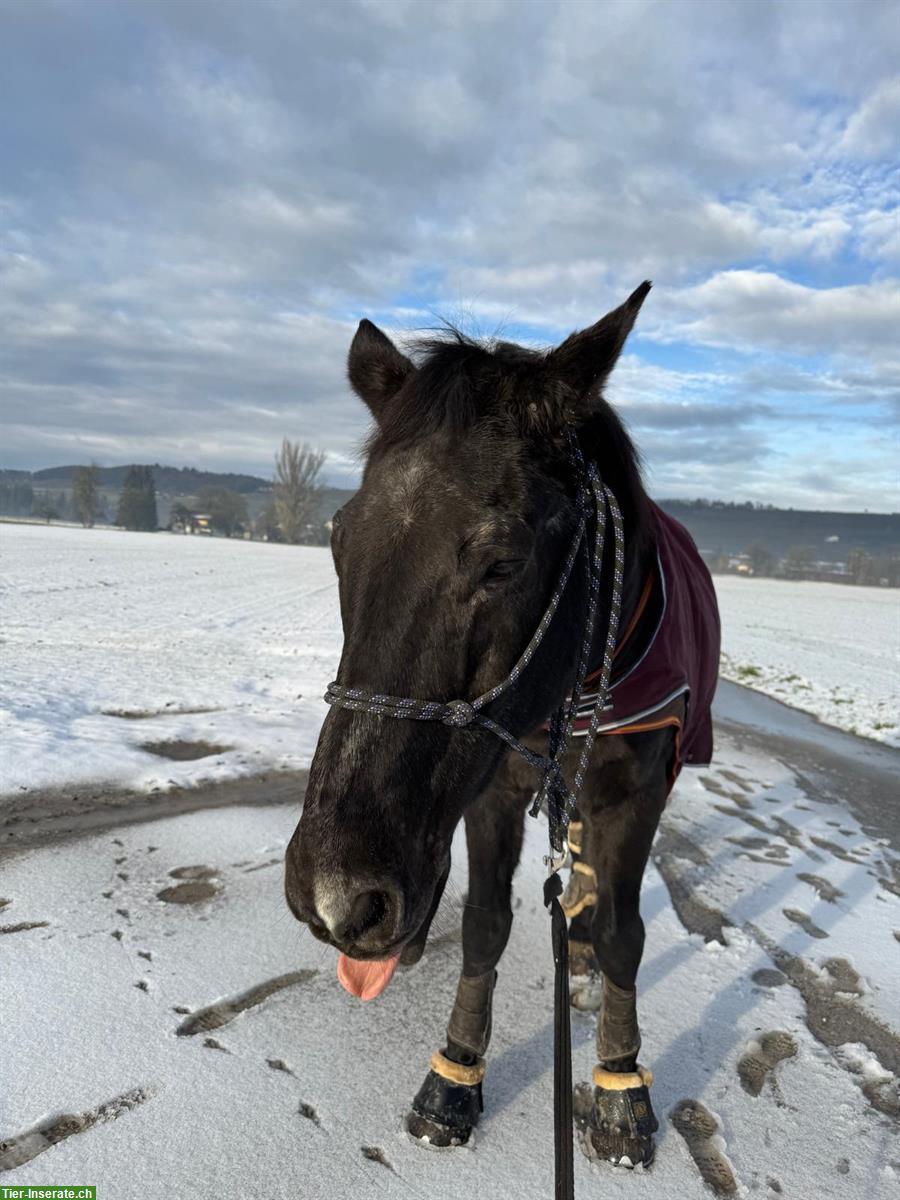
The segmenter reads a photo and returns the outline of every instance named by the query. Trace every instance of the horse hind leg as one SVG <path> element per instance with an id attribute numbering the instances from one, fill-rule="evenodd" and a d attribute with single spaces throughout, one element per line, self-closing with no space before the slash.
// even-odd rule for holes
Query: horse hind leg
<path id="1" fill-rule="evenodd" d="M 501 772 L 501 776 L 467 812 L 465 817 L 469 867 L 469 893 L 463 917 L 463 966 L 443 1048 L 433 1054 L 427 1076 L 415 1098 L 406 1122 L 409 1133 L 422 1142 L 439 1148 L 467 1143 L 483 1110 L 482 1083 L 485 1071 L 485 1056 L 491 1037 L 492 998 L 497 977 L 496 967 L 507 944 L 512 922 L 511 888 L 522 845 L 524 813 L 530 794 L 505 786 Z"/>

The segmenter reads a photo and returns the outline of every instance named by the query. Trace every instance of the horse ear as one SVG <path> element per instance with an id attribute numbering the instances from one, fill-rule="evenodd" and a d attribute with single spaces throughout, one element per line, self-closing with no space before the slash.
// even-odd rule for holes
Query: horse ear
<path id="1" fill-rule="evenodd" d="M 401 387 L 414 368 L 412 362 L 398 350 L 386 335 L 367 319 L 362 319 L 348 353 L 348 374 L 351 385 L 356 393 L 369 407 L 377 421 L 385 406 Z"/>
<path id="2" fill-rule="evenodd" d="M 580 396 L 601 387 L 613 369 L 644 300 L 651 289 L 651 283 L 645 280 L 623 304 L 609 313 L 591 327 L 572 334 L 547 356 L 552 371 Z"/>

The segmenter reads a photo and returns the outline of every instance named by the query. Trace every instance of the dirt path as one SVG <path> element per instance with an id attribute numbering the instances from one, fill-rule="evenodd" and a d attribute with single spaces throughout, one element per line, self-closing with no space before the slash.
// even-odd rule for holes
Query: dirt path
<path id="1" fill-rule="evenodd" d="M 810 787 L 821 799 L 846 805 L 872 834 L 886 839 L 900 854 L 900 805 L 885 802 L 896 792 L 900 778 L 900 751 L 821 725 L 815 718 L 737 684 L 721 680 L 714 710 L 718 732 L 739 749 L 745 746 L 783 762 L 807 779 Z M 144 822 L 176 814 L 237 805 L 302 804 L 309 772 L 273 772 L 217 783 L 143 794 L 101 785 L 0 797 L 0 848 L 19 849 L 83 835 L 119 825 Z"/>
<path id="2" fill-rule="evenodd" d="M 16 851 L 88 835 L 102 830 L 196 811 L 240 805 L 267 805 L 296 804 L 298 813 L 305 793 L 309 771 L 272 772 L 211 784 L 146 793 L 106 787 L 101 785 L 0 797 L 0 850 Z"/>

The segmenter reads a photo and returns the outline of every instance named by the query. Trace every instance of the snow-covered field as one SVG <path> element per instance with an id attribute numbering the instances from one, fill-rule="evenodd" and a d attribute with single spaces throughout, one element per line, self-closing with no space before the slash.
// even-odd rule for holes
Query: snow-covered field
<path id="1" fill-rule="evenodd" d="M 3 668 L 0 684 L 0 793 L 88 782 L 119 784 L 145 790 L 307 764 L 327 707 L 321 698 L 339 660 L 341 638 L 335 577 L 329 550 L 169 535 L 0 524 L 0 616 Z M 171 742 L 222 749 L 196 760 L 174 761 L 144 748 L 149 745 L 165 750 Z"/>
<path id="2" fill-rule="evenodd" d="M 900 590 L 856 587 L 824 583 L 718 576 L 714 577 L 721 610 L 723 630 L 722 675 L 817 716 L 824 723 L 900 747 Z"/>
<path id="3" fill-rule="evenodd" d="M 0 524 L 0 613 L 3 669 L 0 684 L 0 794 L 80 783 L 106 783 L 146 790 L 308 765 L 326 707 L 320 696 L 336 671 L 341 641 L 335 578 L 329 550 L 104 530 Z M 894 591 L 719 577 L 716 581 L 722 606 L 725 674 L 847 729 L 900 745 L 900 596 Z M 164 756 L 172 751 L 205 756 L 181 761 Z"/>

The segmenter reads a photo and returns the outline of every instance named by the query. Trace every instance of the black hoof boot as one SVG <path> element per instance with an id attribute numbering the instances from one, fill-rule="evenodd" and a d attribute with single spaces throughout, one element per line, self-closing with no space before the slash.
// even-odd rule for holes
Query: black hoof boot
<path id="1" fill-rule="evenodd" d="M 652 1074 L 640 1066 L 634 1073 L 612 1073 L 598 1066 L 594 1073 L 593 1101 L 582 1122 L 582 1149 L 589 1158 L 608 1161 L 625 1167 L 650 1166 L 654 1153 L 653 1134 L 658 1130 L 658 1122 L 653 1112 L 649 1092 Z M 582 1089 L 580 1109 L 584 1108 Z"/>
<path id="2" fill-rule="evenodd" d="M 407 1131 L 416 1139 L 428 1145 L 440 1148 L 465 1145 L 469 1140 L 483 1110 L 482 1085 L 484 1066 L 482 1061 L 470 1066 L 457 1064 L 439 1052 L 432 1057 L 432 1067 L 413 1102 L 412 1109 L 407 1118 Z"/>

